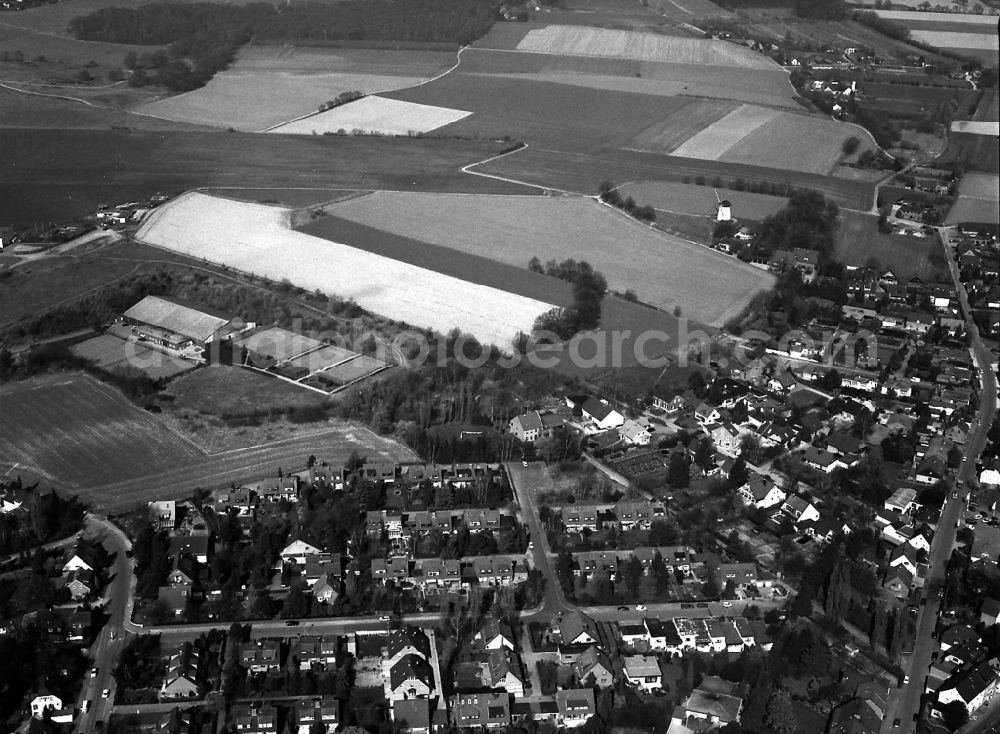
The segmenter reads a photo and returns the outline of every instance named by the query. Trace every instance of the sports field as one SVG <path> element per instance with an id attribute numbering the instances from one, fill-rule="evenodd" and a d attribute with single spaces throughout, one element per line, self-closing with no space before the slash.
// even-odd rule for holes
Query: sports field
<path id="1" fill-rule="evenodd" d="M 627 184 L 618 191 L 623 197 L 630 196 L 638 203 L 651 205 L 657 210 L 710 217 L 715 217 L 717 194 L 720 199 L 729 200 L 732 205 L 732 217 L 739 219 L 761 220 L 781 210 L 787 203 L 787 198 L 721 188 L 715 191 L 710 187 L 678 182 L 651 181 Z"/>
<path id="2" fill-rule="evenodd" d="M 412 193 L 379 192 L 328 207 L 331 215 L 418 240 L 526 268 L 531 257 L 561 261 L 568 258 L 586 261 L 605 275 L 611 288 L 623 292 L 630 289 L 646 302 L 669 311 L 679 304 L 686 315 L 706 323 L 723 322 L 725 315 L 745 304 L 756 292 L 771 285 L 773 276 L 714 251 L 649 229 L 591 200 L 575 197 L 490 197 Z"/>
<path id="3" fill-rule="evenodd" d="M 6 468 L 16 463 L 46 478 L 58 487 L 93 486 L 140 473 L 149 473 L 196 459 L 202 454 L 194 445 L 168 429 L 149 413 L 133 405 L 117 390 L 84 374 L 56 374 L 0 386 L 0 401 L 5 419 L 0 422 L 0 463 Z"/>
<path id="4" fill-rule="evenodd" d="M 591 56 L 673 62 L 732 67 L 737 66 L 766 69 L 776 69 L 776 64 L 767 57 L 754 53 L 747 48 L 717 40 L 674 37 L 642 32 L 571 26 L 550 25 L 543 28 L 530 30 L 517 45 L 517 50 L 562 55 Z"/>
<path id="5" fill-rule="evenodd" d="M 846 265 L 866 266 L 871 258 L 877 260 L 881 268 L 889 268 L 900 278 L 905 280 L 915 275 L 926 281 L 931 281 L 938 277 L 947 278 L 946 263 L 941 245 L 936 236 L 921 239 L 880 233 L 878 229 L 877 216 L 861 212 L 842 210 L 840 224 L 838 228 L 834 254 L 837 260 Z"/>
<path id="6" fill-rule="evenodd" d="M 553 308 L 553 304 L 483 287 L 439 273 L 289 229 L 290 209 L 232 201 L 190 192 L 156 209 L 136 233 L 136 240 L 276 280 L 285 279 L 308 290 L 317 290 L 343 298 L 353 298 L 362 308 L 394 320 L 446 333 L 455 327 L 476 337 L 481 343 L 508 346 L 517 332 L 529 330 L 538 315 Z"/>
<path id="7" fill-rule="evenodd" d="M 323 347 L 323 342 L 282 328 L 275 327 L 261 330 L 235 340 L 234 344 L 256 353 L 273 358 L 277 362 L 283 362 L 302 354 Z"/>
<path id="8" fill-rule="evenodd" d="M 72 346 L 71 350 L 74 355 L 90 360 L 101 369 L 112 371 L 127 367 L 137 368 L 153 379 L 170 378 L 196 368 L 198 363 L 168 354 L 138 342 L 122 339 L 110 334 L 104 334 Z"/>
<path id="9" fill-rule="evenodd" d="M 327 368 L 357 358 L 357 353 L 335 346 L 327 346 L 320 349 L 299 356 L 289 361 L 286 365 L 293 368 L 303 368 L 311 372 Z"/>
<path id="10" fill-rule="evenodd" d="M 472 113 L 467 111 L 401 101 L 377 96 L 369 96 L 309 117 L 272 128 L 268 132 L 279 134 L 320 134 L 340 131 L 348 134 L 357 131 L 368 134 L 393 135 L 406 135 L 416 133 L 426 133 L 463 119 Z"/>
<path id="11" fill-rule="evenodd" d="M 388 364 L 369 356 L 361 355 L 354 358 L 324 370 L 323 374 L 342 386 L 374 372 L 385 368 Z"/>

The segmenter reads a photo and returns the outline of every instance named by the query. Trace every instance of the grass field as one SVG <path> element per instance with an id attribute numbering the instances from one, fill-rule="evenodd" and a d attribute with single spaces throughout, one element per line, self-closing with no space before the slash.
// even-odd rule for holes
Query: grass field
<path id="1" fill-rule="evenodd" d="M 632 31 L 624 31 L 576 26 L 551 25 L 543 28 L 530 30 L 517 45 L 517 50 L 561 55 L 592 56 L 726 66 L 740 66 L 753 68 L 772 69 L 776 67 L 773 61 L 746 48 L 720 41 L 709 39 L 684 38 Z"/>
<path id="2" fill-rule="evenodd" d="M 127 341 L 110 334 L 103 334 L 73 346 L 71 350 L 75 355 L 89 360 L 102 369 L 112 371 L 126 367 L 136 367 L 153 379 L 171 378 L 197 368 L 197 363 L 167 354 L 138 342 Z"/>
<path id="3" fill-rule="evenodd" d="M 155 210 L 136 233 L 137 240 L 275 280 L 286 279 L 301 287 L 355 300 L 363 308 L 374 313 L 421 328 L 429 327 L 445 334 L 456 327 L 487 344 L 509 345 L 516 332 L 529 330 L 538 315 L 552 308 L 552 304 L 482 287 L 429 270 L 290 229 L 288 209 L 230 201 L 191 192 Z"/>
<path id="4" fill-rule="evenodd" d="M 933 109 L 938 105 L 953 100 L 957 103 L 959 116 L 970 112 L 980 92 L 969 88 L 959 89 L 951 87 L 923 86 L 870 82 L 861 82 L 861 88 L 865 96 L 866 104 L 873 108 L 894 112 L 902 111 L 919 112 Z"/>
<path id="5" fill-rule="evenodd" d="M 304 368 L 312 372 L 328 368 L 349 360 L 355 360 L 359 355 L 352 351 L 334 346 L 327 346 L 299 356 L 289 361 L 288 366 L 295 368 Z"/>
<path id="6" fill-rule="evenodd" d="M 890 268 L 897 276 L 904 280 L 916 275 L 926 281 L 947 280 L 947 272 L 941 243 L 934 237 L 922 239 L 879 233 L 877 216 L 853 211 L 842 211 L 835 247 L 835 258 L 845 265 L 865 266 L 873 258 L 879 262 L 882 268 Z"/>
<path id="7" fill-rule="evenodd" d="M 386 367 L 386 363 L 372 357 L 361 355 L 325 370 L 322 373 L 342 385 L 347 384 Z"/>
<path id="8" fill-rule="evenodd" d="M 147 473 L 196 459 L 201 454 L 194 446 L 166 428 L 151 415 L 128 402 L 120 392 L 86 375 L 74 374 L 57 374 L 22 382 L 8 383 L 0 388 L 0 395 L 5 419 L 0 424 L 0 461 L 8 466 L 18 463 L 45 477 L 58 486 L 83 487 L 115 481 L 124 476 Z"/>
<path id="9" fill-rule="evenodd" d="M 357 131 L 368 134 L 391 135 L 404 135 L 429 132 L 463 119 L 472 113 L 467 111 L 407 102 L 376 96 L 369 96 L 312 116 L 275 127 L 267 132 L 278 134 L 319 134 L 341 131 L 348 134 Z"/>
<path id="10" fill-rule="evenodd" d="M 237 339 L 234 343 L 250 351 L 271 357 L 278 362 L 283 362 L 304 353 L 318 349 L 324 346 L 323 342 L 282 328 L 268 328 Z"/>
<path id="11" fill-rule="evenodd" d="M 957 224 L 965 222 L 990 223 L 1000 223 L 1000 191 L 1000 177 L 994 174 L 966 173 L 959 182 L 957 199 L 945 219 L 946 224 Z"/>
<path id="12" fill-rule="evenodd" d="M 983 95 L 975 111 L 974 119 L 978 121 L 991 121 L 995 122 L 1000 120 L 1000 91 L 993 89 L 983 91 Z"/>
<path id="13" fill-rule="evenodd" d="M 625 150 L 602 150 L 585 157 L 570 152 L 530 148 L 479 166 L 475 170 L 495 175 L 506 176 L 543 186 L 555 186 L 566 190 L 596 195 L 600 182 L 606 180 L 621 182 L 641 180 L 676 182 L 704 180 L 707 184 L 718 178 L 723 186 L 738 179 L 814 189 L 831 198 L 842 206 L 865 209 L 871 206 L 873 199 L 873 185 L 868 181 L 817 175 L 805 172 L 756 167 L 737 164 L 638 153 Z"/>
<path id="14" fill-rule="evenodd" d="M 423 241 L 525 268 L 532 257 L 560 260 L 571 258 L 586 260 L 605 275 L 612 290 L 634 290 L 641 300 L 669 311 L 679 304 L 686 315 L 708 323 L 722 323 L 732 310 L 741 308 L 757 291 L 768 287 L 773 280 L 770 275 L 708 249 L 654 232 L 592 201 L 573 197 L 488 197 L 380 192 L 329 207 L 328 211 L 335 216 Z"/>
<path id="15" fill-rule="evenodd" d="M 911 30 L 911 36 L 914 40 L 944 49 L 952 49 L 966 51 L 980 51 L 997 52 L 1000 47 L 995 27 L 988 32 L 974 32 L 970 29 L 964 32 L 927 30 Z"/>
<path id="16" fill-rule="evenodd" d="M 660 96 L 632 94 L 507 78 L 457 74 L 451 74 L 426 85 L 382 95 L 395 99 L 442 107 L 470 110 L 474 113 L 464 120 L 440 129 L 438 133 L 493 138 L 510 136 L 527 142 L 564 149 L 589 152 L 598 147 L 623 141 L 687 104 L 688 100 Z"/>
<path id="17" fill-rule="evenodd" d="M 952 132 L 991 136 L 996 138 L 1000 133 L 1000 122 L 992 121 L 969 121 L 961 120 L 952 122 L 951 127 Z"/>
<path id="18" fill-rule="evenodd" d="M 956 164 L 961 164 L 969 171 L 994 174 L 1000 173 L 1000 149 L 995 138 L 984 135 L 961 133 L 950 133 L 947 148 L 940 158 L 940 162 L 945 165 Z"/>
<path id="19" fill-rule="evenodd" d="M 715 193 L 711 187 L 673 182 L 651 181 L 644 181 L 623 186 L 620 190 L 621 196 L 632 196 L 636 202 L 651 205 L 658 210 L 710 217 L 714 217 L 717 202 L 716 195 L 731 202 L 733 216 L 738 219 L 761 220 L 783 208 L 788 200 L 782 197 L 736 191 L 720 187 Z"/>
<path id="20" fill-rule="evenodd" d="M 220 417 L 252 415 L 273 411 L 277 413 L 289 408 L 304 407 L 320 404 L 324 397 L 309 390 L 304 390 L 288 382 L 253 371 L 235 367 L 212 365 L 173 380 L 165 392 L 172 397 L 170 410 L 174 413 L 189 411 Z"/>
<path id="21" fill-rule="evenodd" d="M 61 221 L 95 210 L 99 202 L 134 201 L 160 192 L 175 193 L 195 187 L 351 187 L 506 193 L 522 193 L 524 187 L 461 173 L 460 166 L 495 155 L 504 145 L 490 141 L 322 136 L 266 136 L 224 132 L 172 133 L 100 130 L 5 129 L 0 137 L 0 223 L 29 227 L 36 220 Z"/>

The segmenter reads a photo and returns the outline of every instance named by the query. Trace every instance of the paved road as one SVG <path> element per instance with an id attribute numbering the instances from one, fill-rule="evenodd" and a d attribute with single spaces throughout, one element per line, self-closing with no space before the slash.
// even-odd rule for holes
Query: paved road
<path id="1" fill-rule="evenodd" d="M 888 703 L 886 717 L 881 730 L 882 734 L 893 734 L 915 731 L 914 715 L 919 712 L 932 651 L 937 648 L 937 642 L 930 637 L 939 615 L 939 599 L 932 593 L 919 613 L 914 651 L 904 663 L 904 670 L 910 677 L 910 684 L 891 693 Z M 965 455 L 956 477 L 966 484 L 975 478 L 975 464 L 986 443 L 986 434 L 997 411 L 997 376 L 990 369 L 992 355 L 983 343 L 974 322 L 968 317 L 967 324 L 970 344 L 981 381 L 979 414 L 965 445 Z M 933 589 L 935 584 L 943 584 L 945 570 L 955 541 L 956 527 L 964 507 L 967 488 L 959 489 L 959 498 L 947 497 L 928 558 L 927 581 Z M 960 280 L 952 248 L 947 245 L 948 234 L 945 228 L 939 228 L 951 271 L 965 314 L 971 315 L 965 289 Z M 891 724 L 894 718 L 901 719 L 901 729 L 893 729 Z"/>
<path id="2" fill-rule="evenodd" d="M 87 515 L 86 527 L 89 534 L 99 539 L 109 553 L 114 555 L 113 574 L 106 588 L 103 600 L 105 613 L 109 614 L 109 619 L 98 635 L 88 654 L 94 659 L 98 675 L 85 678 L 81 691 L 78 706 L 82 708 L 83 701 L 90 701 L 90 710 L 80 715 L 74 723 L 73 733 L 86 734 L 95 731 L 98 722 L 107 722 L 115 693 L 115 684 L 112 672 L 123 647 L 127 622 L 131 614 L 135 578 L 132 572 L 132 564 L 125 551 L 131 549 L 131 543 L 123 532 L 103 517 L 95 515 Z M 108 699 L 101 697 L 104 690 L 110 690 Z"/>

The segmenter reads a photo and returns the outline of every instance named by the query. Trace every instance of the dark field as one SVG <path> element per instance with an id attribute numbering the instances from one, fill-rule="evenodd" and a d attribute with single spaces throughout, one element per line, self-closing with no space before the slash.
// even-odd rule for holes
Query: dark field
<path id="1" fill-rule="evenodd" d="M 833 199 L 841 206 L 868 210 L 873 200 L 873 186 L 868 183 L 806 173 L 785 171 L 737 164 L 622 151 L 600 151 L 589 156 L 576 153 L 529 148 L 475 168 L 483 173 L 506 176 L 544 186 L 558 187 L 575 192 L 595 194 L 601 181 L 625 182 L 634 180 L 653 181 L 683 181 L 686 177 L 691 184 L 701 175 L 709 186 L 715 177 L 720 177 L 723 187 L 739 177 L 748 182 L 767 182 L 817 190 Z"/>
<path id="2" fill-rule="evenodd" d="M 529 143 L 576 151 L 591 151 L 603 146 L 617 147 L 640 131 L 688 104 L 686 99 L 598 90 L 560 84 L 504 78 L 453 74 L 424 86 L 388 93 L 381 96 L 425 104 L 473 111 L 473 115 L 438 130 L 435 134 L 476 135 L 491 137 L 509 136 Z"/>
<path id="3" fill-rule="evenodd" d="M 0 134 L 0 222 L 26 227 L 36 220 L 63 221 L 94 210 L 100 202 L 136 201 L 159 192 L 173 194 L 196 187 L 356 187 L 440 191 L 473 191 L 481 193 L 524 193 L 523 187 L 460 173 L 460 166 L 498 154 L 502 145 L 486 141 L 423 139 L 357 138 L 333 136 L 264 136 L 238 133 L 156 132 L 93 130 L 40 130 L 11 128 Z"/>
<path id="4" fill-rule="evenodd" d="M 969 88 L 964 89 L 879 83 L 863 83 L 861 87 L 865 95 L 865 106 L 892 111 L 902 109 L 913 112 L 924 110 L 932 113 L 939 104 L 953 99 L 958 103 L 958 116 L 970 115 L 977 103 L 980 92 Z"/>
<path id="5" fill-rule="evenodd" d="M 947 274 L 942 246 L 936 236 L 922 239 L 879 233 L 876 216 L 857 212 L 842 212 L 835 248 L 835 259 L 846 265 L 865 266 L 870 258 L 877 259 L 882 268 L 890 268 L 899 277 L 904 280 L 916 275 L 926 281 L 934 281 L 939 277 L 947 280 Z"/>
<path id="6" fill-rule="evenodd" d="M 975 112 L 974 119 L 978 121 L 996 121 L 1000 120 L 1000 91 L 994 89 L 992 90 L 985 90 L 977 108 Z"/>
<path id="7" fill-rule="evenodd" d="M 997 138 L 993 136 L 964 133 L 950 133 L 947 148 L 936 164 L 943 165 L 960 163 L 969 171 L 1000 174 L 1000 148 L 997 144 Z"/>

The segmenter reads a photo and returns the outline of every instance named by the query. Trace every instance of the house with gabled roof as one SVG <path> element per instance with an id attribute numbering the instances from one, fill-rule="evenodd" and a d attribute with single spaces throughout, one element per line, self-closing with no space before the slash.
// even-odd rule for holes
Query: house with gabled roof
<path id="1" fill-rule="evenodd" d="M 614 667 L 609 657 L 597 645 L 592 645 L 573 661 L 573 669 L 576 677 L 584 686 L 588 686 L 589 679 L 592 675 L 596 686 L 603 688 L 614 684 L 615 674 Z"/>
<path id="2" fill-rule="evenodd" d="M 537 411 L 531 411 L 514 417 L 510 422 L 509 427 L 510 433 L 522 443 L 532 443 L 542 436 L 543 430 L 543 425 L 540 413 Z"/>
<path id="3" fill-rule="evenodd" d="M 506 692 L 493 691 L 478 693 L 458 693 L 449 700 L 449 706 L 453 722 L 457 728 L 482 729 L 488 729 L 507 728 L 511 722 L 511 710 L 510 695 Z"/>
<path id="4" fill-rule="evenodd" d="M 748 481 L 737 490 L 740 497 L 745 504 L 764 509 L 779 505 L 786 499 L 786 492 L 779 488 L 769 476 L 754 473 L 749 477 Z"/>
<path id="5" fill-rule="evenodd" d="M 974 712 L 980 708 L 995 695 L 1000 685 L 1000 678 L 997 671 L 993 668 L 988 660 L 980 663 L 971 668 L 960 671 L 942 686 L 937 693 L 938 704 L 946 704 L 957 701 L 963 703 L 968 711 Z"/>
<path id="6" fill-rule="evenodd" d="M 595 698 L 593 688 L 560 690 L 555 693 L 555 698 L 558 709 L 557 723 L 561 726 L 568 728 L 576 728 L 586 723 L 596 712 Z"/>
<path id="7" fill-rule="evenodd" d="M 742 434 L 740 430 L 728 420 L 718 424 L 706 424 L 703 429 L 712 439 L 715 446 L 721 451 L 732 453 L 736 452 L 739 448 Z"/>
<path id="8" fill-rule="evenodd" d="M 785 500 L 780 510 L 791 519 L 794 524 L 805 522 L 820 520 L 820 514 L 818 509 L 810 498 L 798 495 L 790 495 Z"/>
<path id="9" fill-rule="evenodd" d="M 295 563 L 299 565 L 305 565 L 307 556 L 314 555 L 318 555 L 322 553 L 322 549 L 301 538 L 290 541 L 280 553 L 280 557 L 283 563 Z"/>
<path id="10" fill-rule="evenodd" d="M 630 685 L 647 692 L 662 689 L 662 674 L 659 663 L 656 657 L 643 655 L 633 655 L 622 658 L 624 679 Z"/>
<path id="11" fill-rule="evenodd" d="M 487 650 L 497 650 L 503 648 L 515 650 L 516 646 L 513 633 L 509 625 L 494 617 L 488 617 L 474 637 L 474 641 Z"/>
<path id="12" fill-rule="evenodd" d="M 201 695 L 198 683 L 198 675 L 201 662 L 200 651 L 190 642 L 183 642 L 170 654 L 167 665 L 167 670 L 162 681 L 159 696 L 160 700 L 169 699 L 185 699 L 196 698 Z"/>
<path id="13" fill-rule="evenodd" d="M 899 545 L 893 548 L 889 556 L 889 565 L 891 569 L 900 566 L 906 568 L 911 574 L 915 576 L 917 572 L 917 552 L 915 548 L 908 543 Z"/>
<path id="14" fill-rule="evenodd" d="M 339 726 L 340 720 L 340 701 L 336 699 L 325 698 L 318 701 L 308 700 L 295 702 L 294 706 L 296 715 L 297 727 L 296 734 L 313 734 L 318 728 L 326 734 L 333 734 Z"/>
<path id="15" fill-rule="evenodd" d="M 428 698 L 435 690 L 435 682 L 432 668 L 427 659 L 417 654 L 404 654 L 388 667 L 388 688 L 389 698 L 394 701 L 417 698 Z"/>

